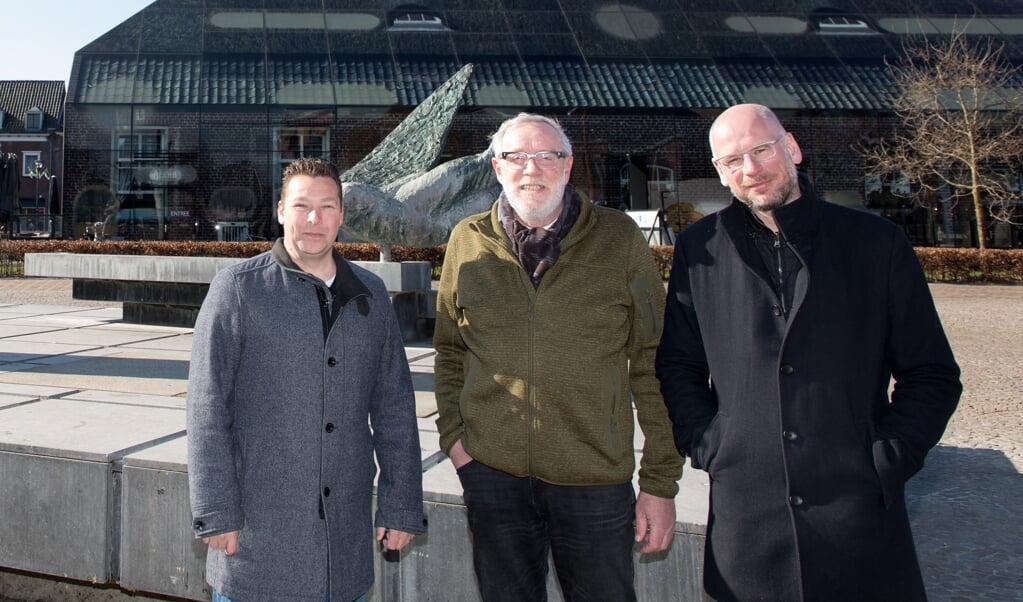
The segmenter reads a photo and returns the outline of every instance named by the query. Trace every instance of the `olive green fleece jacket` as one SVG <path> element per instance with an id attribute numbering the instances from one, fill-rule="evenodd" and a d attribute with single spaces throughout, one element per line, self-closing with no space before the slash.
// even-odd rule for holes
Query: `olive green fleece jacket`
<path id="1" fill-rule="evenodd" d="M 499 223 L 496 202 L 490 211 L 465 218 L 454 228 L 448 243 L 437 300 L 435 382 L 441 450 L 447 453 L 460 438 L 467 453 L 485 465 L 518 476 L 531 476 L 559 485 L 602 485 L 629 482 L 635 472 L 633 399 L 645 439 L 639 475 L 640 490 L 656 497 L 674 498 L 683 463 L 674 446 L 670 422 L 652 366 L 662 327 L 665 289 L 648 246 L 635 223 L 624 213 L 583 202 L 579 219 L 563 240 L 560 256 L 536 290 L 512 250 L 510 240 Z"/>

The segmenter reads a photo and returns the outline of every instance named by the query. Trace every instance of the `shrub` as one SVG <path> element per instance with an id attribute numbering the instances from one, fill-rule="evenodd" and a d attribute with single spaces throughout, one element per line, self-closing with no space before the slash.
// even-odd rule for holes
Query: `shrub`
<path id="1" fill-rule="evenodd" d="M 170 241 L 0 240 L 0 275 L 19 275 L 25 253 L 63 252 L 69 253 L 230 257 L 250 257 L 270 249 L 272 243 L 265 241 L 250 242 Z M 968 248 L 915 248 L 917 254 L 929 282 L 983 282 L 1000 283 L 1023 282 L 1023 249 L 990 249 L 982 251 Z M 392 246 L 391 255 L 393 261 L 429 261 L 434 279 L 439 277 L 446 245 L 434 247 Z M 347 259 L 361 261 L 374 261 L 380 258 L 380 245 L 366 243 L 337 243 L 336 248 Z M 669 246 L 652 246 L 651 252 L 658 268 L 664 278 L 668 278 L 671 268 L 673 248 Z"/>

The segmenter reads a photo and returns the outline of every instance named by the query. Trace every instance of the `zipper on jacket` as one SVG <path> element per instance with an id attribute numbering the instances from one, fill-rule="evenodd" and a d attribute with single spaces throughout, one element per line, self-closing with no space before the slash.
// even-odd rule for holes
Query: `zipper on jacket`
<path id="1" fill-rule="evenodd" d="M 527 470 L 529 474 L 534 474 L 534 469 L 535 446 L 537 425 L 537 414 L 535 388 L 535 369 L 534 365 L 535 359 L 535 334 L 534 315 L 536 296 L 535 292 L 533 298 L 529 303 L 527 334 L 527 404 L 529 415 L 529 420 L 527 458 Z M 530 281 L 529 286 L 533 286 Z"/>
<path id="2" fill-rule="evenodd" d="M 314 283 L 313 284 L 318 298 L 323 328 L 324 342 L 326 342 L 328 338 L 330 327 L 330 303 L 327 298 L 326 294 L 320 286 Z"/>
<path id="3" fill-rule="evenodd" d="M 787 316 L 789 309 L 786 304 L 786 283 L 784 267 L 783 250 L 783 243 L 787 245 L 787 241 L 784 241 L 780 230 L 774 233 L 775 238 L 773 244 L 775 251 L 775 256 L 777 264 L 778 282 L 778 295 L 780 299 L 782 313 Z"/>

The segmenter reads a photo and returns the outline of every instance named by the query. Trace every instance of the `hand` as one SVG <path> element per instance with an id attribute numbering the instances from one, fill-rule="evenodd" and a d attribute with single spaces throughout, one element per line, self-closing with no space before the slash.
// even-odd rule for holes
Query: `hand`
<path id="1" fill-rule="evenodd" d="M 224 551 L 225 554 L 229 556 L 234 555 L 237 550 L 238 542 L 238 531 L 233 531 L 225 533 L 202 538 L 203 543 L 208 544 L 210 548 Z"/>
<path id="2" fill-rule="evenodd" d="M 638 552 L 644 554 L 654 553 L 666 550 L 671 546 L 676 516 L 674 500 L 654 496 L 640 491 L 637 499 L 636 505 L 635 532 L 635 541 L 642 544 Z"/>
<path id="3" fill-rule="evenodd" d="M 453 465 L 456 470 L 474 460 L 465 450 L 460 439 L 454 443 L 448 455 Z"/>
<path id="4" fill-rule="evenodd" d="M 400 551 L 410 544 L 414 538 L 414 534 L 392 529 L 388 529 L 384 527 L 376 527 L 376 540 L 381 543 L 384 550 L 391 551 Z"/>

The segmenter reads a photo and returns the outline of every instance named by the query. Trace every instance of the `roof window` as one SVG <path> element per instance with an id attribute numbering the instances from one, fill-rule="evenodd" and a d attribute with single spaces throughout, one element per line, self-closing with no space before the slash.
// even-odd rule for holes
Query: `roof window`
<path id="1" fill-rule="evenodd" d="M 43 112 L 38 107 L 34 107 L 28 110 L 25 115 L 25 129 L 28 131 L 40 131 L 43 126 Z"/>
<path id="2" fill-rule="evenodd" d="M 439 14 L 423 7 L 413 6 L 399 7 L 388 14 L 389 30 L 394 31 L 444 31 L 448 29 Z"/>
<path id="3" fill-rule="evenodd" d="M 840 16 L 829 16 L 820 18 L 817 22 L 818 29 L 821 34 L 840 35 L 854 35 L 871 34 L 876 33 L 867 22 L 862 19 L 852 17 Z"/>

